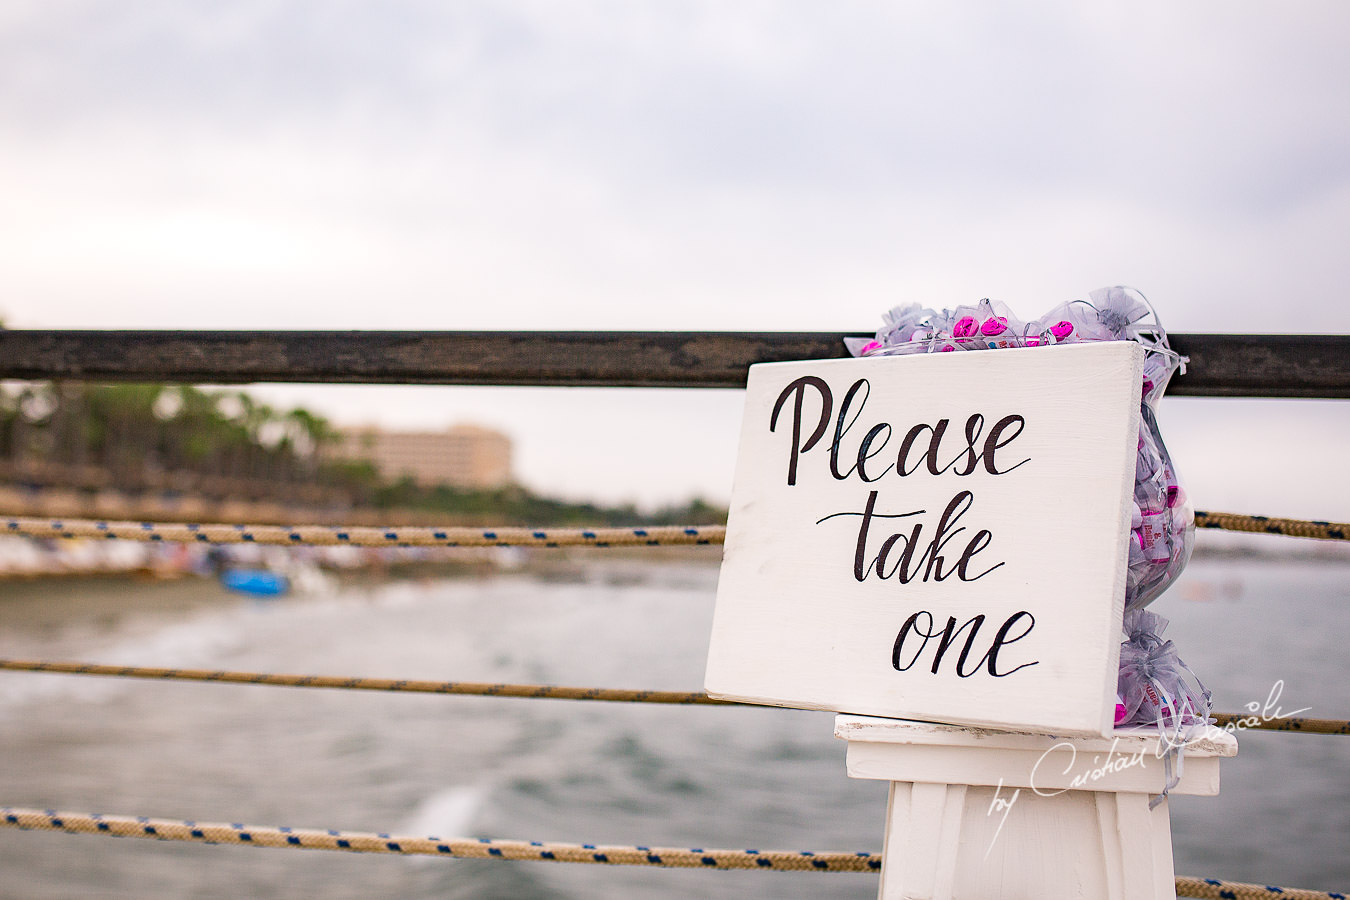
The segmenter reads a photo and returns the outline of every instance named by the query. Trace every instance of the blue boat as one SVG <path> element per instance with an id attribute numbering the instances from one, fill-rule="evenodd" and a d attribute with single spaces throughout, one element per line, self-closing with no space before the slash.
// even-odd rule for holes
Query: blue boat
<path id="1" fill-rule="evenodd" d="M 286 576 L 263 569 L 229 569 L 222 572 L 219 577 L 221 584 L 229 590 L 254 596 L 278 596 L 286 594 L 290 589 L 290 582 Z"/>

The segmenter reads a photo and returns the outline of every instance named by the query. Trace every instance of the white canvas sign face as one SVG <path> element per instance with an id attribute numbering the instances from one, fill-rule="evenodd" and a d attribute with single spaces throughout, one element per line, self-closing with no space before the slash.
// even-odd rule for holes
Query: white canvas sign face
<path id="1" fill-rule="evenodd" d="M 869 359 L 763 364 L 751 369 L 706 675 L 706 690 L 717 697 L 778 705 L 1065 734 L 1109 734 L 1112 729 L 1144 351 L 1130 342 Z"/>

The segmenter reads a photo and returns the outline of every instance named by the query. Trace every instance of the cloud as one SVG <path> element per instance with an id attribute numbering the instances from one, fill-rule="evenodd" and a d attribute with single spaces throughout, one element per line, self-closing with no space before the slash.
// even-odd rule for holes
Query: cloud
<path id="1" fill-rule="evenodd" d="M 375 5 L 244 0 L 183 5 L 160 0 L 134 4 L 9 2 L 0 18 L 0 308 L 13 327 L 871 330 L 887 307 L 914 301 L 947 307 L 992 295 L 1030 316 L 1106 283 L 1139 286 L 1176 331 L 1350 331 L 1350 307 L 1339 298 L 1350 272 L 1340 245 L 1350 221 L 1350 120 L 1343 97 L 1350 66 L 1341 46 L 1350 8 L 1338 3 L 1137 5 L 1116 9 L 1068 3 L 947 4 L 399 2 Z M 611 445 L 636 431 L 696 432 L 711 413 L 690 409 L 658 422 L 639 405 L 607 425 Z M 694 466 L 666 465 L 671 484 L 699 482 Z M 526 403 L 520 416 L 548 415 Z"/>
<path id="2" fill-rule="evenodd" d="M 395 163 L 432 158 L 459 147 L 545 158 L 552 167 L 580 170 L 651 193 L 663 185 L 868 193 L 1007 196 L 1061 187 L 1102 188 L 1167 205 L 1224 204 L 1255 213 L 1303 200 L 1347 175 L 1350 120 L 1335 114 L 1346 67 L 1332 35 L 1350 13 L 1333 4 L 1266 11 L 1209 4 L 1202 13 L 1157 10 L 1110 16 L 1057 3 L 973 10 L 959 5 L 783 4 L 483 4 L 254 2 L 33 8 L 27 20 L 0 31 L 0 68 L 5 116 L 48 137 L 142 129 L 159 135 L 295 142 L 319 157 L 335 151 L 383 155 Z"/>

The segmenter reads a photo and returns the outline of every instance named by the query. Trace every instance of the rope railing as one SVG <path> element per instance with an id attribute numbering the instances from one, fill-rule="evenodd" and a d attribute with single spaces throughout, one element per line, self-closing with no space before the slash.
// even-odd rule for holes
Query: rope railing
<path id="1" fill-rule="evenodd" d="M 1263 730 L 1283 732 L 1295 732 L 1342 735 L 1350 735 L 1350 721 L 1292 716 L 1266 719 L 1249 713 L 1211 713 L 1217 727 L 1244 731 L 1249 730 Z"/>
<path id="2" fill-rule="evenodd" d="M 0 659 L 0 670 L 131 678 L 151 680 L 179 681 L 386 692 L 682 705 L 735 706 L 766 708 L 762 705 L 716 699 L 702 692 L 689 692 L 525 684 L 396 679 L 310 675 L 112 665 L 76 662 Z M 1265 718 L 1249 714 L 1214 713 L 1216 727 L 1230 727 L 1236 730 L 1265 730 L 1322 734 L 1350 735 L 1350 721 L 1299 717 Z"/>
<path id="3" fill-rule="evenodd" d="M 1347 894 L 1335 891 L 1329 892 L 1265 885 L 1186 877 L 1176 877 L 1175 882 L 1177 896 L 1205 900 L 1269 900 L 1274 897 L 1283 900 L 1347 900 Z"/>
<path id="4" fill-rule="evenodd" d="M 190 820 L 105 815 L 0 806 L 0 826 L 21 829 L 237 846 L 428 856 L 448 858 L 557 862 L 675 868 L 726 869 L 793 872 L 878 873 L 882 866 L 882 855 L 869 852 L 756 850 L 740 850 L 562 843 L 478 838 L 453 838 L 397 836 L 393 834 L 197 822 Z M 1283 900 L 1346 900 L 1346 894 L 1178 876 L 1175 880 L 1177 896 L 1226 900 L 1279 897 Z"/>
<path id="5" fill-rule="evenodd" d="M 259 847 L 311 849 L 367 853 L 684 868 L 750 869 L 814 872 L 877 872 L 881 865 L 880 853 L 829 851 L 736 850 L 597 845 L 508 840 L 396 836 L 380 833 L 265 827 L 237 824 L 209 824 L 183 820 L 90 814 L 0 807 L 0 825 L 27 830 L 42 830 L 215 844 L 230 844 Z"/>
<path id="6" fill-rule="evenodd" d="M 554 528 L 509 526 L 491 527 L 410 526 L 371 527 L 312 525 L 239 525 L 219 523 L 168 523 L 15 517 L 1 520 L 0 533 L 39 538 L 84 538 L 155 542 L 281 545 L 289 546 L 448 547 L 527 546 L 540 547 L 587 546 L 603 547 L 721 544 L 725 534 L 725 525 L 686 525 L 631 527 L 586 527 Z"/>
<path id="7" fill-rule="evenodd" d="M 1350 540 L 1350 524 L 1315 520 L 1302 520 L 1286 518 L 1272 518 L 1266 516 L 1196 511 L 1195 516 L 1197 528 L 1226 530 L 1253 533 L 1265 533 L 1314 539 L 1342 541 Z"/>
<path id="8" fill-rule="evenodd" d="M 448 547 L 518 546 L 529 547 L 593 546 L 598 547 L 700 545 L 723 543 L 726 529 L 723 525 L 681 525 L 634 527 L 547 527 L 353 526 L 148 522 L 12 517 L 1 519 L 0 533 L 38 538 L 84 538 L 155 542 L 281 545 L 287 546 Z M 1195 515 L 1197 528 L 1273 534 L 1332 541 L 1350 541 L 1350 524 L 1334 522 L 1198 511 Z"/>
<path id="9" fill-rule="evenodd" d="M 257 685 L 384 692 L 642 703 L 673 705 L 746 705 L 712 698 L 701 692 L 619 689 L 546 685 L 305 675 L 90 664 L 86 663 L 0 659 L 0 670 L 103 676 L 156 680 Z"/>

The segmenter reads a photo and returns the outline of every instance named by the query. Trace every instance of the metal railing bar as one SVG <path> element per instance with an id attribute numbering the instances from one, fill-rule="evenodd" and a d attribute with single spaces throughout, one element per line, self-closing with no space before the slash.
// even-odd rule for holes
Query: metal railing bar
<path id="1" fill-rule="evenodd" d="M 0 330 L 0 378 L 33 380 L 142 381 L 237 384 L 254 382 L 740 388 L 752 363 L 845 357 L 842 332 L 664 332 L 160 331 Z M 1305 398 L 1350 398 L 1350 335 L 1304 335 L 1173 334 L 1173 347 L 1191 358 L 1187 373 L 1173 380 L 1170 395 Z"/>

